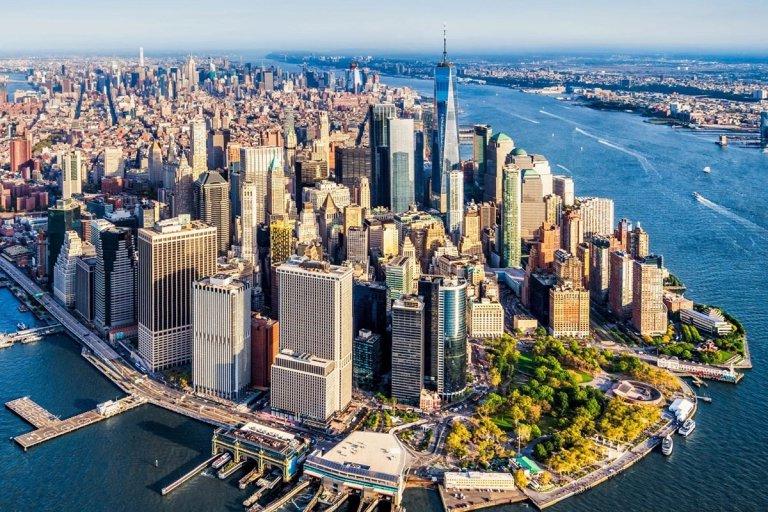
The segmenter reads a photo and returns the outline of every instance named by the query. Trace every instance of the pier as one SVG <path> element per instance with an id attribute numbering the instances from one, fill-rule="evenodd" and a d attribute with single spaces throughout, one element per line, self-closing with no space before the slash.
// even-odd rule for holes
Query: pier
<path id="1" fill-rule="evenodd" d="M 249 510 L 249 512 L 273 512 L 292 499 L 292 498 L 305 489 L 310 485 L 310 479 L 305 479 L 301 481 L 287 493 L 265 507 L 263 507 L 257 504 L 253 505 Z"/>
<path id="2" fill-rule="evenodd" d="M 33 431 L 14 437 L 14 441 L 18 443 L 25 451 L 32 447 L 52 439 L 98 422 L 141 405 L 146 402 L 142 397 L 129 396 L 117 401 L 101 404 L 95 409 L 61 420 L 27 397 L 22 398 L 8 402 L 5 406 L 37 428 Z"/>
<path id="3" fill-rule="evenodd" d="M 658 367 L 663 368 L 682 375 L 689 375 L 695 378 L 702 379 L 707 379 L 736 384 L 742 379 L 744 375 L 735 371 L 732 367 L 725 369 L 691 362 L 681 361 L 675 358 L 658 357 L 657 362 Z"/>
<path id="4" fill-rule="evenodd" d="M 34 328 L 19 331 L 12 333 L 8 333 L 0 334 L 0 348 L 7 348 L 17 343 L 29 343 L 39 341 L 45 336 L 61 332 L 63 329 L 62 325 L 57 323 L 58 324 Z"/>
<path id="5" fill-rule="evenodd" d="M 199 474 L 219 456 L 219 453 L 210 457 L 196 466 L 191 470 L 170 484 L 161 489 L 161 494 L 164 496 L 175 490 L 191 478 Z"/>

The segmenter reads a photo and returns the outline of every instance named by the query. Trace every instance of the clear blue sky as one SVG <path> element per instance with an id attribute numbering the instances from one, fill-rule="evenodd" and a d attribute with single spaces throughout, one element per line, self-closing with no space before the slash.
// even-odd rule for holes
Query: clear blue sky
<path id="1" fill-rule="evenodd" d="M 584 50 L 649 49 L 699 51 L 759 51 L 768 49 L 768 0 L 464 0 L 314 0 L 226 0 L 210 1 L 188 0 L 8 0 L 0 4 L 0 53 L 32 53 L 45 50 L 86 51 L 96 53 L 129 52 L 142 45 L 149 57 L 153 52 L 235 50 L 306 50 L 327 51 L 347 49 L 428 53 L 440 52 L 442 22 L 448 23 L 449 49 L 455 52 L 496 53 L 543 50 Z"/>

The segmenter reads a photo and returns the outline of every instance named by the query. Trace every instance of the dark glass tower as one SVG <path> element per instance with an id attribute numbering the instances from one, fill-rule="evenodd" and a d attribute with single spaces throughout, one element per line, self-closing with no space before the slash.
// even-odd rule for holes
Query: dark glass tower
<path id="1" fill-rule="evenodd" d="M 376 104 L 369 107 L 368 117 L 369 123 L 369 146 L 371 153 L 371 207 L 384 206 L 389 207 L 390 193 L 389 148 L 389 119 L 396 116 L 396 107 L 391 104 Z"/>

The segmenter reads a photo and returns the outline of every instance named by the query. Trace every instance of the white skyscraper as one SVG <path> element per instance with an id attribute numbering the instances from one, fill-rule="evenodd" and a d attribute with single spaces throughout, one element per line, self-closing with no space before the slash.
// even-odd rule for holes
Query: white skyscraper
<path id="1" fill-rule="evenodd" d="M 145 64 L 144 59 L 144 52 L 143 47 L 140 47 L 139 50 L 139 67 L 143 68 Z"/>
<path id="2" fill-rule="evenodd" d="M 192 383 L 197 392 L 208 393 L 226 399 L 237 400 L 250 381 L 251 360 L 250 319 L 251 300 L 250 285 L 229 275 L 216 275 L 193 283 L 192 302 L 193 345 L 192 350 Z"/>
<path id="3" fill-rule="evenodd" d="M 79 150 L 75 150 L 69 153 L 65 153 L 59 156 L 61 168 L 60 182 L 59 184 L 62 191 L 62 199 L 67 199 L 72 197 L 73 194 L 82 194 L 83 169 L 82 154 Z"/>
<path id="4" fill-rule="evenodd" d="M 81 240 L 75 231 L 69 230 L 65 232 L 64 241 L 54 267 L 53 286 L 54 296 L 60 303 L 69 308 L 74 307 L 76 296 L 76 285 L 75 278 L 76 274 L 77 258 L 83 254 L 82 244 Z"/>
<path id="5" fill-rule="evenodd" d="M 414 126 L 413 119 L 389 118 L 389 155 L 390 177 L 390 198 L 391 210 L 395 213 L 406 212 L 415 201 L 415 165 L 414 155 L 415 149 Z"/>
<path id="6" fill-rule="evenodd" d="M 197 179 L 201 173 L 207 171 L 207 127 L 204 119 L 200 117 L 196 117 L 190 123 L 190 139 L 191 165 L 194 179 Z"/>
<path id="7" fill-rule="evenodd" d="M 326 262 L 315 262 L 295 257 L 277 268 L 279 294 L 280 350 L 290 350 L 299 354 L 307 354 L 331 363 L 329 371 L 338 372 L 331 394 L 337 398 L 333 412 L 343 410 L 351 400 L 352 378 L 352 349 L 353 337 L 352 314 L 352 294 L 353 272 L 351 268 L 331 265 Z M 272 396 L 273 406 L 298 415 L 307 414 L 302 405 L 301 398 L 308 390 L 291 386 L 292 374 L 301 370 L 287 367 L 273 373 Z M 322 421 L 328 418 L 314 418 Z"/>
<path id="8" fill-rule="evenodd" d="M 242 148 L 240 153 L 241 177 L 240 191 L 241 223 L 242 232 L 239 237 L 241 244 L 241 257 L 253 263 L 258 253 L 256 237 L 256 231 L 259 225 L 266 222 L 267 203 L 269 186 L 269 170 L 274 165 L 279 165 L 282 169 L 282 149 L 278 147 L 246 147 Z"/>

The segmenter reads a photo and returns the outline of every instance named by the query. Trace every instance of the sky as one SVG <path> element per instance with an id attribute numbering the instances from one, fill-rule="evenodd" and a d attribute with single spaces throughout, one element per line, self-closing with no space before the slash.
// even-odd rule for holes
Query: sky
<path id="1" fill-rule="evenodd" d="M 440 53 L 443 22 L 447 24 L 450 53 L 497 54 L 547 50 L 652 51 L 768 53 L 768 0 L 463 0 L 315 0 L 225 0 L 211 1 L 189 0 L 0 0 L 0 53 L 26 55 L 49 52 L 128 53 L 143 45 L 145 54 L 225 50 L 257 52 L 303 50 L 322 52 L 345 51 L 391 52 L 427 54 Z"/>

